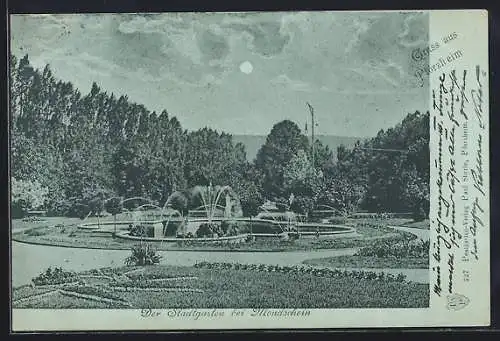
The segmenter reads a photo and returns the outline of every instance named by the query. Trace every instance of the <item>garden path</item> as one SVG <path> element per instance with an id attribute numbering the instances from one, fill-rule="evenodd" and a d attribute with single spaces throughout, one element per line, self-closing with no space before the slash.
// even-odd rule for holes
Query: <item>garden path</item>
<path id="1" fill-rule="evenodd" d="M 122 266 L 125 259 L 131 251 L 125 250 L 86 249 L 28 244 L 12 241 L 12 285 L 17 286 L 29 283 L 31 279 L 50 267 L 60 267 L 66 270 L 81 271 L 105 267 L 117 267 Z M 191 266 L 198 262 L 204 261 L 213 262 L 236 262 L 250 264 L 265 264 L 287 266 L 301 264 L 305 259 L 353 255 L 358 249 L 340 249 L 338 250 L 298 251 L 278 252 L 235 252 L 185 251 L 159 251 L 162 256 L 161 264 L 165 264 L 177 266 Z"/>

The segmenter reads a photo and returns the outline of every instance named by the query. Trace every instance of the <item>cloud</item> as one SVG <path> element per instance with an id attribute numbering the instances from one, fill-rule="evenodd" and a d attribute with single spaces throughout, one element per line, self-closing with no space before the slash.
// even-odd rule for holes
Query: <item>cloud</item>
<path id="1" fill-rule="evenodd" d="M 411 14 L 407 15 L 404 21 L 404 30 L 398 36 L 400 39 L 400 44 L 405 47 L 410 47 L 412 48 L 424 45 L 428 45 L 428 30 L 429 28 L 428 15 L 422 13 L 417 14 Z"/>
<path id="2" fill-rule="evenodd" d="M 360 37 L 366 33 L 369 29 L 371 27 L 371 23 L 368 21 L 362 21 L 356 18 L 353 22 L 354 32 L 352 37 L 347 45 L 345 49 L 345 53 L 347 53 L 351 52 L 356 45 L 360 42 Z"/>
<path id="3" fill-rule="evenodd" d="M 264 57 L 272 57 L 280 54 L 284 49 L 290 40 L 290 35 L 281 33 L 281 23 L 269 21 L 253 22 L 250 23 L 236 23 L 226 26 L 236 32 L 246 33 L 242 36 L 246 37 L 248 48 L 252 51 Z"/>
<path id="4" fill-rule="evenodd" d="M 120 21 L 118 28 L 119 31 L 125 34 L 140 33 L 177 33 L 192 27 L 192 13 L 169 13 L 167 14 L 143 14 L 123 15 L 119 15 Z"/>
<path id="5" fill-rule="evenodd" d="M 287 12 L 275 13 L 179 13 L 145 14 L 51 15 L 31 15 L 18 22 L 12 38 L 35 55 L 49 56 L 52 48 L 65 48 L 65 57 L 72 60 L 81 59 L 81 67 L 85 66 L 94 72 L 153 81 L 167 81 L 197 87 L 220 83 L 244 59 L 254 58 L 258 63 L 257 71 L 268 72 L 273 85 L 282 84 L 295 91 L 310 91 L 323 88 L 335 91 L 344 87 L 363 92 L 370 86 L 393 88 L 407 86 L 409 75 L 413 74 L 416 66 L 412 64 L 409 52 L 410 47 L 428 41 L 428 24 L 426 14 L 404 13 Z"/>
<path id="6" fill-rule="evenodd" d="M 310 84 L 299 80 L 294 80 L 290 79 L 287 75 L 283 74 L 282 74 L 277 77 L 271 80 L 271 84 L 276 85 L 284 86 L 293 91 L 306 92 L 312 92 L 314 87 Z"/>
<path id="7" fill-rule="evenodd" d="M 230 52 L 230 47 L 228 42 L 226 38 L 222 35 L 216 33 L 211 30 L 204 30 L 197 35 L 197 41 L 199 50 L 204 58 L 205 62 L 216 61 L 224 60 Z"/>
<path id="8" fill-rule="evenodd" d="M 291 35 L 283 25 L 280 14 L 272 13 L 206 13 L 202 15 L 195 15 L 191 13 L 174 14 L 170 13 L 147 16 L 141 15 L 121 17 L 117 29 L 126 45 L 142 44 L 141 49 L 152 51 L 158 50 L 162 53 L 144 52 L 156 55 L 156 59 L 164 59 L 169 65 L 158 66 L 162 72 L 169 73 L 173 80 L 179 81 L 195 86 L 205 86 L 207 82 L 212 83 L 217 83 L 234 67 L 233 54 L 234 44 L 245 40 L 248 50 L 262 58 L 270 58 L 280 55 L 291 39 Z M 135 53 L 127 53 L 130 59 L 134 58 Z M 157 67 L 144 65 L 145 69 L 153 69 Z M 126 61 L 118 61 L 122 66 L 126 66 Z M 124 50 L 132 52 L 130 47 Z M 150 64 L 155 64 L 152 60 Z"/>
<path id="9" fill-rule="evenodd" d="M 191 86 L 204 86 L 208 84 L 218 83 L 219 79 L 223 78 L 230 66 L 230 60 L 231 46 L 225 31 L 218 24 L 216 18 L 212 15 L 207 14 L 200 18 L 191 13 L 179 14 L 163 14 L 122 18 L 118 28 L 123 40 L 129 45 L 140 45 L 142 49 L 146 49 L 152 52 L 155 56 L 151 62 L 142 66 L 146 71 L 151 70 L 150 74 L 157 74 L 159 70 L 164 76 Z M 128 54 L 131 60 L 138 57 L 136 52 Z M 128 61 L 123 61 L 124 66 Z"/>

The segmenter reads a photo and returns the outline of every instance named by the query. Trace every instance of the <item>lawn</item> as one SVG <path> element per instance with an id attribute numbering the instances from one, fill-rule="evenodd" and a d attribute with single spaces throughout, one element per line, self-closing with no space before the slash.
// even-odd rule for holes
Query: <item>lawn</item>
<path id="1" fill-rule="evenodd" d="M 117 301 L 106 303 L 58 294 L 16 303 L 20 293 L 16 288 L 13 293 L 14 308 L 110 308 L 123 307 L 119 302 L 126 302 L 129 308 L 323 308 L 408 308 L 429 307 L 429 285 L 394 280 L 357 277 L 340 273 L 331 278 L 322 273 L 309 273 L 294 271 L 282 273 L 265 266 L 248 269 L 207 268 L 208 264 L 204 267 L 151 266 L 142 268 L 128 267 L 101 270 L 97 276 L 114 276 L 114 280 L 98 284 L 90 280 L 78 286 L 69 286 L 63 290 L 89 294 L 109 299 L 114 297 Z M 123 274 L 134 269 L 143 270 L 139 273 Z M 26 291 L 37 289 L 24 287 L 22 294 L 26 296 Z M 96 274 L 96 271 L 81 273 L 80 275 Z M 153 289 L 145 292 L 144 287 Z M 187 292 L 179 290 L 191 290 Z"/>
<path id="2" fill-rule="evenodd" d="M 397 257 L 385 257 L 363 256 L 356 255 L 352 256 L 344 256 L 312 259 L 302 262 L 305 264 L 319 266 L 342 268 L 371 268 L 376 269 L 389 268 L 399 269 L 397 268 L 418 269 L 428 269 L 429 265 L 429 259 L 426 257 L 405 257 L 401 258 Z"/>

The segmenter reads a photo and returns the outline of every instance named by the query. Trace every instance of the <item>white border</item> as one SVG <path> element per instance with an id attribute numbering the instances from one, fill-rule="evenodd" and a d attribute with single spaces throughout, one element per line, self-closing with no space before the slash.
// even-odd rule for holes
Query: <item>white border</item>
<path id="1" fill-rule="evenodd" d="M 480 261 L 472 267 L 471 280 L 467 285 L 457 282 L 458 290 L 470 299 L 470 303 L 462 310 L 452 311 L 446 309 L 446 299 L 432 296 L 430 309 L 310 309 L 310 315 L 306 317 L 251 317 L 252 310 L 245 310 L 245 318 L 231 316 L 232 309 L 217 310 L 224 317 L 195 319 L 187 317 L 179 318 L 169 316 L 169 310 L 162 310 L 160 316 L 141 318 L 141 310 L 47 310 L 15 309 L 12 312 L 12 331 L 74 331 L 89 330 L 93 331 L 114 330 L 182 330 L 205 329 L 284 329 L 394 327 L 420 327 L 485 326 L 490 324 L 489 249 L 489 196 L 484 200 L 487 213 L 484 220 L 488 226 L 477 237 L 482 246 Z M 486 10 L 471 10 L 447 11 L 430 11 L 430 41 L 438 40 L 451 32 L 458 32 L 459 38 L 454 44 L 462 49 L 464 57 L 453 64 L 453 67 L 472 69 L 477 63 L 488 71 L 488 15 Z M 488 135 L 486 135 L 483 153 L 486 163 L 484 171 L 486 175 L 486 188 L 489 188 L 489 164 Z M 431 203 L 435 194 L 432 190 L 434 186 L 431 166 Z M 431 137 L 431 164 L 435 155 Z M 431 77 L 431 88 L 435 87 L 436 77 Z M 431 241 L 436 237 L 436 233 L 431 233 Z M 200 311 L 213 311 L 209 309 L 196 309 Z M 486 113 L 490 112 L 486 104 Z M 488 103 L 488 92 L 485 99 Z"/>

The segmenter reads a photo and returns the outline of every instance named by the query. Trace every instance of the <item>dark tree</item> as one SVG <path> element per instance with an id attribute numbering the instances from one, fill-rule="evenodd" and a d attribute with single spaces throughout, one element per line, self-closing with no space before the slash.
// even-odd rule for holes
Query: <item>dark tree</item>
<path id="1" fill-rule="evenodd" d="M 123 203 L 122 198 L 112 198 L 106 201 L 105 202 L 105 208 L 107 212 L 113 215 L 114 219 L 114 235 L 116 235 L 116 215 L 122 212 L 123 210 Z"/>
<path id="2" fill-rule="evenodd" d="M 300 128 L 293 122 L 289 120 L 284 120 L 274 125 L 266 139 L 265 143 L 258 152 L 255 163 L 264 176 L 263 185 L 263 191 L 266 198 L 271 199 L 284 196 L 283 179 L 284 168 L 297 153 L 300 150 L 308 150 L 308 143 L 307 139 L 301 132 Z"/>

